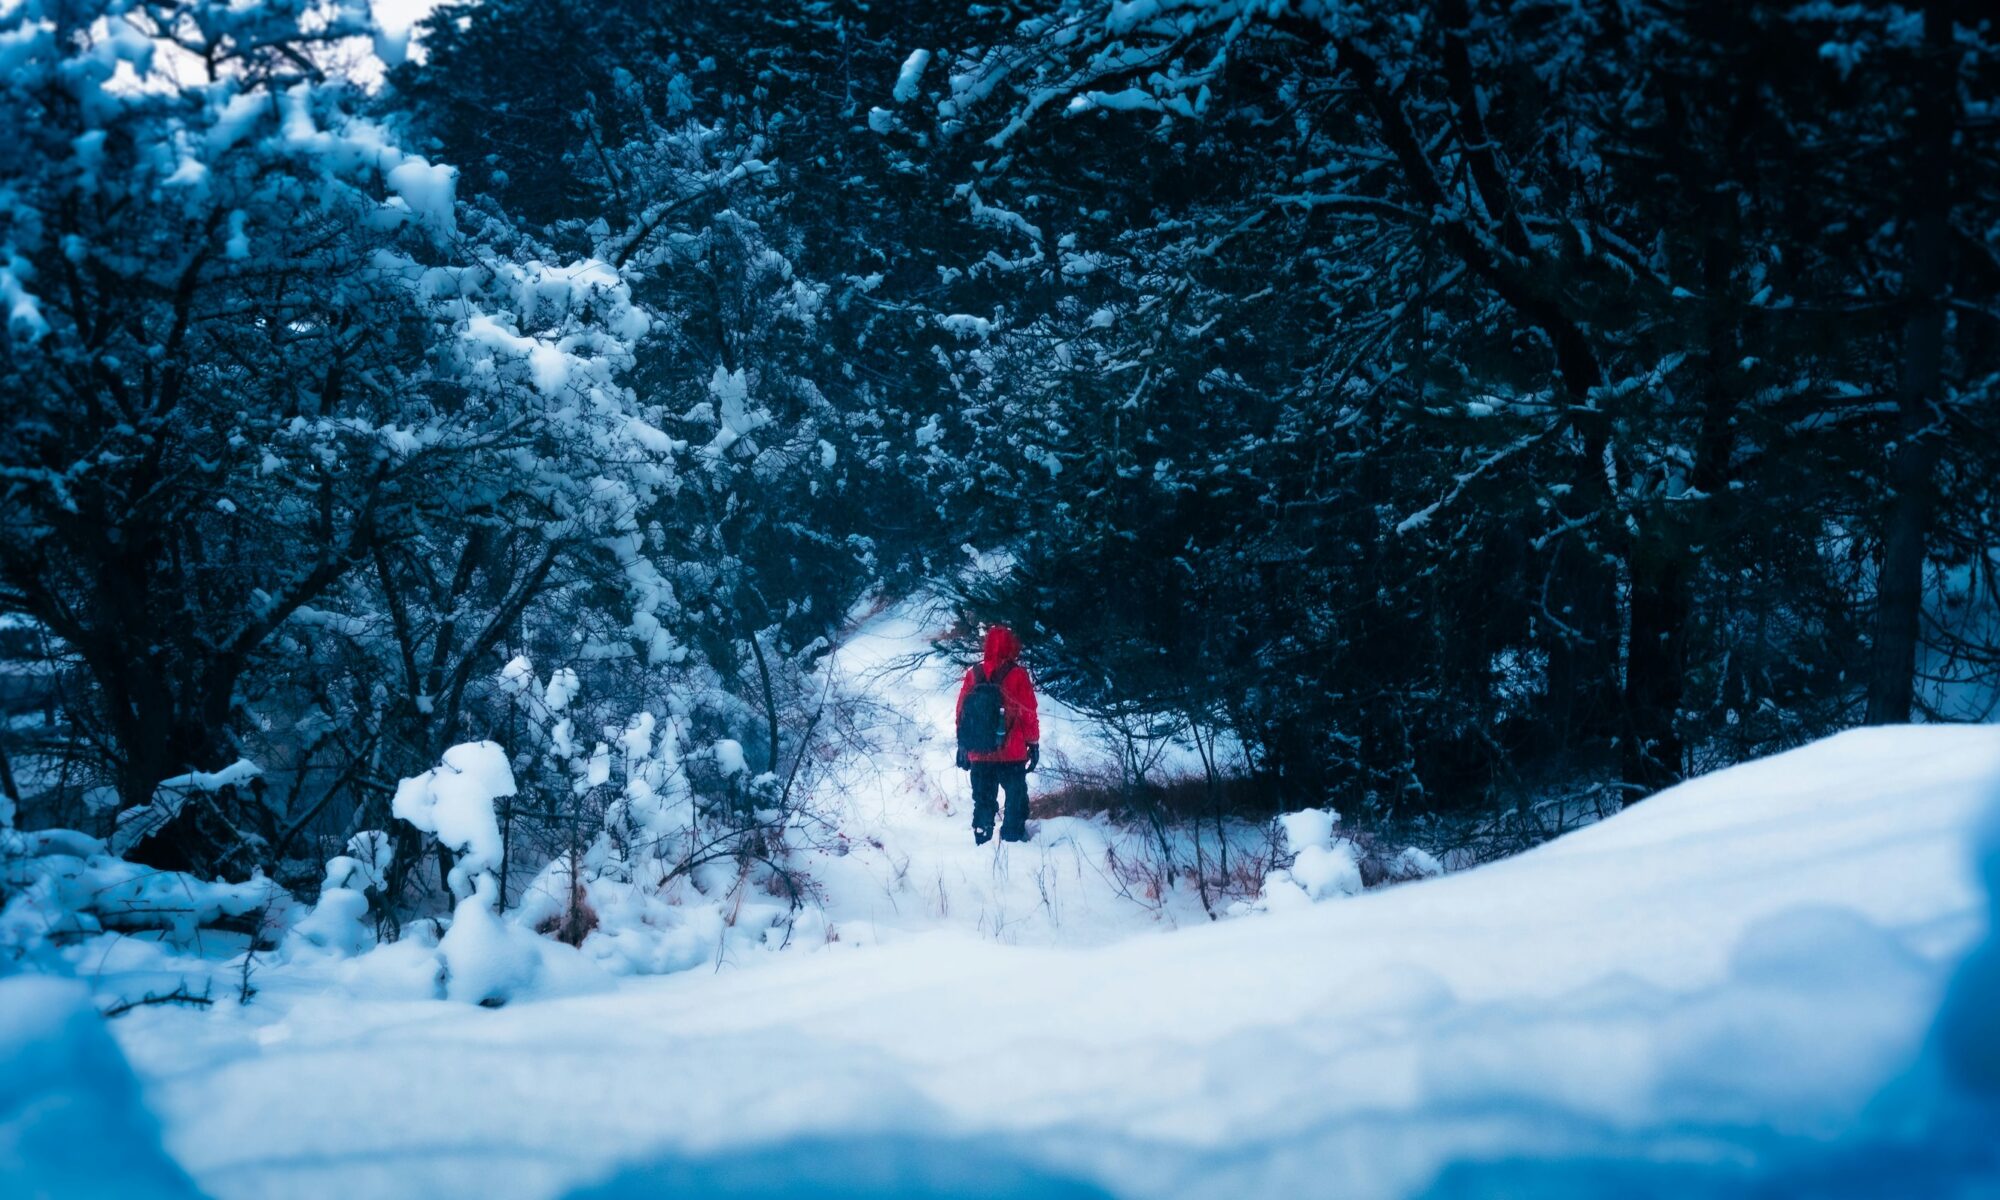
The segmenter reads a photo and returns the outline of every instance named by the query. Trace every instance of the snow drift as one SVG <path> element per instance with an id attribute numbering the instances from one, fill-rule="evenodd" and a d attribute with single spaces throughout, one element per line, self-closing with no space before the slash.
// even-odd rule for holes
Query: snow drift
<path id="1" fill-rule="evenodd" d="M 485 1010 L 441 1002 L 363 1002 L 269 983 L 257 1005 L 206 1014 L 143 1008 L 114 1025 L 164 1123 L 167 1148 L 213 1196 L 557 1196 L 602 1184 L 602 1195 L 639 1194 L 651 1181 L 701 1179 L 717 1194 L 776 1195 L 825 1177 L 809 1147 L 830 1142 L 882 1147 L 870 1193 L 935 1194 L 954 1147 L 971 1148 L 1046 1194 L 1410 1196 L 1596 1192 L 1734 1194 L 1777 1180 L 1871 1178 L 1841 1162 L 1922 1164 L 1929 1180 L 1973 1194 L 2000 1178 L 1980 1130 L 1991 1092 L 1991 949 L 1957 966 L 1993 920 L 1972 852 L 2000 776 L 2000 731 L 1977 727 L 1864 730 L 1682 785 L 1598 826 L 1487 868 L 1280 912 L 1081 950 L 1011 946 L 946 930 L 855 949 L 841 942 L 746 969 L 622 981 L 614 990 Z"/>

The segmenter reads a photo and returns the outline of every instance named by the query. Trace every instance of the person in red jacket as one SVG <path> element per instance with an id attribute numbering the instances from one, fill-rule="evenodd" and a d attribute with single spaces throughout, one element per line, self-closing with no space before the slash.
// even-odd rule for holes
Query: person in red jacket
<path id="1" fill-rule="evenodd" d="M 997 807 L 996 793 L 1005 790 L 1005 813 L 999 830 L 1002 841 L 1026 842 L 1027 799 L 1026 774 L 1039 766 L 1039 728 L 1036 696 L 1027 670 L 1018 663 L 1022 644 L 1007 627 L 995 625 L 986 634 L 981 665 L 967 670 L 956 703 L 961 714 L 974 687 L 981 682 L 996 681 L 1001 693 L 1007 733 L 998 748 L 990 751 L 959 751 L 959 767 L 970 770 L 973 799 L 972 825 L 976 845 L 991 839 Z"/>

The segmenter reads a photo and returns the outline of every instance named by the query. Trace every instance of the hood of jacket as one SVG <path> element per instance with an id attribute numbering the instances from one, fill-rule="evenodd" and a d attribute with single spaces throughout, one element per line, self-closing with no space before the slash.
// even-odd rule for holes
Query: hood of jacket
<path id="1" fill-rule="evenodd" d="M 1003 665 L 1018 660 L 1022 648 L 1019 639 L 1006 626 L 996 625 L 987 630 L 983 647 L 982 670 L 989 679 Z"/>

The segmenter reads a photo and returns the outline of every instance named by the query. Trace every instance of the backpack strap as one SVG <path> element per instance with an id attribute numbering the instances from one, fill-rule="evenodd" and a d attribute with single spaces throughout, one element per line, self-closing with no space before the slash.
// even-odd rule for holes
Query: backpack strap
<path id="1" fill-rule="evenodd" d="M 1001 666 L 1000 670 L 988 681 L 997 685 L 1003 681 L 1006 677 L 1014 668 L 1016 664 L 1010 661 Z"/>

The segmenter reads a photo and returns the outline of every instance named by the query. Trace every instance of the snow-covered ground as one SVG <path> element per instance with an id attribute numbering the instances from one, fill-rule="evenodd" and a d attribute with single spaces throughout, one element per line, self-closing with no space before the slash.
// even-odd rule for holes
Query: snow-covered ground
<path id="1" fill-rule="evenodd" d="M 1963 727 L 1866 730 L 1694 781 L 1513 861 L 1293 911 L 1131 936 L 1095 947 L 1017 945 L 943 922 L 864 945 L 844 940 L 742 969 L 700 970 L 493 1010 L 434 1000 L 368 1000 L 272 975 L 253 1005 L 139 1009 L 111 1023 L 174 1157 L 209 1195 L 235 1197 L 555 1197 L 603 1183 L 592 1195 L 973 1194 L 1212 1196 L 1999 1194 L 2000 1166 L 1973 1091 L 2000 1088 L 1992 1015 L 2000 986 L 1994 955 L 1961 973 L 1955 1025 L 1937 1033 L 1936 1016 L 1956 964 L 1993 920 L 1974 862 L 1975 832 L 2000 791 L 2000 729 Z M 0 1083 L 0 1155 L 20 1141 Z M 1991 845 L 1987 882 L 2000 887 L 2000 844 Z M 881 796 L 887 823 L 919 820 Z"/>

